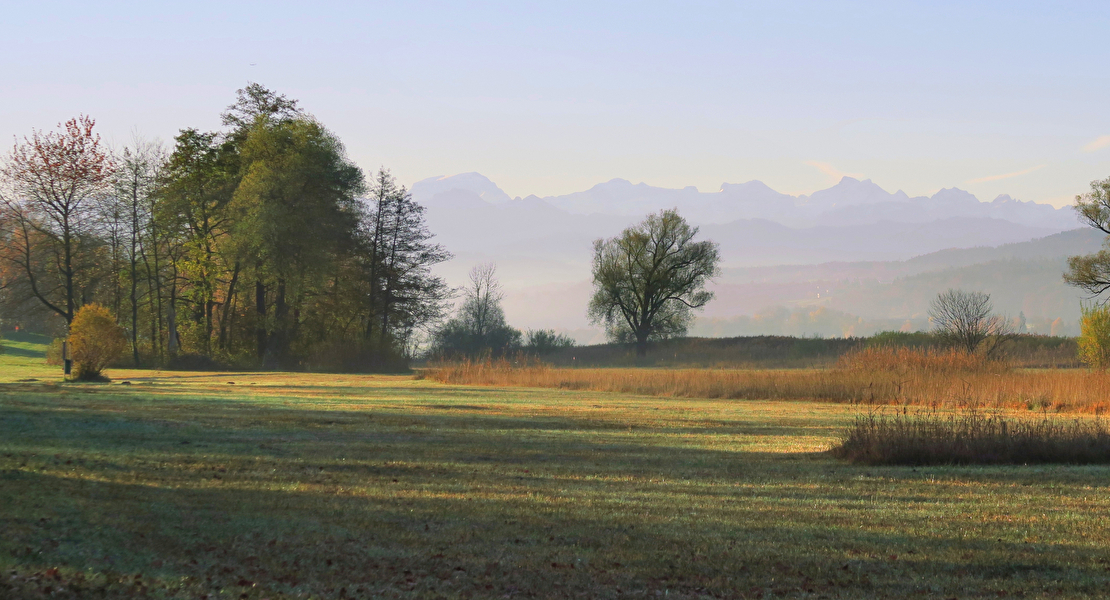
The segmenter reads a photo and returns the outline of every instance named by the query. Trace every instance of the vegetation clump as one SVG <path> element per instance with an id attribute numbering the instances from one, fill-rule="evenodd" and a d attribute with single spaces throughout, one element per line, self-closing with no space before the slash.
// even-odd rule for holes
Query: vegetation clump
<path id="1" fill-rule="evenodd" d="M 102 375 L 103 369 L 120 356 L 129 345 L 124 332 L 118 325 L 108 309 L 98 304 L 92 303 L 81 307 L 76 313 L 70 327 L 69 341 L 75 368 L 74 375 L 77 380 L 92 381 L 105 379 Z"/>
<path id="2" fill-rule="evenodd" d="M 1104 306 L 1082 307 L 1081 334 L 1077 341 L 1079 356 L 1083 363 L 1092 369 L 1105 370 L 1110 366 L 1110 307 Z"/>
<path id="3" fill-rule="evenodd" d="M 1087 464 L 1110 463 L 1110 432 L 1103 421 L 1087 419 L 1062 420 L 1045 417 L 1040 419 L 1017 418 L 970 409 L 957 413 L 944 414 L 934 410 L 911 414 L 904 407 L 901 412 L 886 414 L 874 411 L 858 416 L 848 428 L 841 442 L 830 450 L 832 455 L 857 463 L 878 465 L 1042 464 L 1046 463 Z"/>
<path id="4" fill-rule="evenodd" d="M 922 374 L 952 372 L 997 372 L 1006 370 L 1006 364 L 997 360 L 992 360 L 985 355 L 978 354 L 955 348 L 946 349 L 901 347 L 889 347 L 867 347 L 841 355 L 837 365 L 840 369 L 855 371 L 875 372 L 884 371 Z"/>

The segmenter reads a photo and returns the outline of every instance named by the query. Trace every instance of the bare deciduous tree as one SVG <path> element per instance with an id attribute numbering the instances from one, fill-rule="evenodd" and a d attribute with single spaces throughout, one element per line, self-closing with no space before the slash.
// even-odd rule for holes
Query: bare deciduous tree
<path id="1" fill-rule="evenodd" d="M 14 217 L 16 251 L 8 254 L 19 265 L 35 298 L 70 323 L 83 298 L 79 277 L 90 271 L 79 264 L 91 245 L 96 245 L 96 202 L 104 192 L 113 170 L 113 164 L 107 151 L 101 147 L 100 136 L 92 131 L 96 122 L 85 115 L 59 125 L 60 132 L 33 131 L 31 137 L 16 143 L 1 172 L 11 195 L 2 200 Z M 56 286 L 43 285 L 44 280 L 56 280 Z"/>
<path id="2" fill-rule="evenodd" d="M 496 276 L 496 270 L 493 262 L 474 267 L 471 271 L 469 285 L 463 289 L 464 300 L 457 314 L 435 332 L 432 352 L 441 356 L 460 355 L 476 356 L 485 354 L 491 356 L 502 356 L 520 347 L 522 333 L 507 324 L 501 304 L 504 294 Z"/>
<path id="3" fill-rule="evenodd" d="M 983 292 L 970 292 L 958 289 L 950 289 L 937 295 L 931 303 L 929 313 L 937 335 L 950 344 L 970 353 L 974 352 L 988 340 L 995 341 L 986 349 L 989 353 L 994 351 L 1000 341 L 1013 333 L 1006 317 L 993 314 L 993 307 L 989 295 Z"/>
<path id="4" fill-rule="evenodd" d="M 156 243 L 148 244 L 145 235 L 154 229 L 152 225 L 153 212 L 151 208 L 160 172 L 166 161 L 166 155 L 160 144 L 135 137 L 130 147 L 125 147 L 117 158 L 118 167 L 114 179 L 115 195 L 112 202 L 113 208 L 112 213 L 122 217 L 119 229 L 122 239 L 123 255 L 127 261 L 128 303 L 130 310 L 130 322 L 129 333 L 133 361 L 137 367 L 140 363 L 139 338 L 140 283 L 143 278 L 140 274 L 140 264 L 146 263 L 147 296 L 152 300 L 160 293 L 160 286 L 153 284 L 150 270 L 147 246 L 157 259 Z M 152 326 L 151 338 L 152 344 L 156 334 Z M 121 316 L 117 307 L 117 317 Z"/>
<path id="5" fill-rule="evenodd" d="M 496 277 L 496 266 L 491 262 L 474 267 L 470 272 L 470 284 L 464 291 L 465 299 L 460 313 L 474 335 L 480 337 L 486 336 L 494 326 L 504 323 L 504 315 L 500 304 L 504 296 L 502 287 Z"/>

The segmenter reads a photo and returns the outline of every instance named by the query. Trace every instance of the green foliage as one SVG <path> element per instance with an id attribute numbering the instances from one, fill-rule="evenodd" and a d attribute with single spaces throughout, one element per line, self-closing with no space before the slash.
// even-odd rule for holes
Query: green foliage
<path id="1" fill-rule="evenodd" d="M 576 345 L 575 341 L 568 336 L 556 333 L 554 330 L 546 329 L 535 330 L 529 329 L 525 335 L 525 341 L 523 349 L 526 353 L 537 355 L 548 355 L 557 351 L 575 347 Z"/>
<path id="2" fill-rule="evenodd" d="M 0 495 L 5 535 L 0 535 L 0 597 L 27 600 L 59 598 L 240 598 L 281 600 L 348 597 L 719 598 L 1104 597 L 1110 528 L 1105 468 L 939 467 L 911 468 L 853 466 L 820 454 L 854 415 L 852 407 L 789 402 L 649 398 L 629 394 L 502 388 L 479 390 L 392 378 L 276 374 L 181 377 L 150 373 L 150 384 L 63 390 L 46 383 L 5 385 L 0 411 Z"/>
<path id="3" fill-rule="evenodd" d="M 108 309 L 95 303 L 90 303 L 79 309 L 75 315 L 70 327 L 69 342 L 75 369 L 75 377 L 80 380 L 100 380 L 103 369 L 120 356 L 128 345 L 124 331 L 118 325 Z"/>
<path id="4" fill-rule="evenodd" d="M 350 161 L 340 140 L 293 101 L 254 82 L 238 92 L 236 101 L 222 116 L 227 132 L 182 131 L 164 168 L 151 210 L 151 234 L 144 242 L 143 265 L 150 275 L 148 312 L 151 350 L 166 348 L 163 365 L 179 354 L 203 355 L 222 364 L 275 368 L 350 368 L 358 370 L 384 365 L 391 370 L 408 358 L 414 331 L 440 320 L 449 291 L 443 280 L 430 274 L 430 267 L 451 255 L 430 240 L 421 208 L 384 168 L 378 175 L 370 202 L 358 199 L 367 190 L 361 170 Z"/>
<path id="5" fill-rule="evenodd" d="M 684 335 L 693 317 L 691 310 L 702 308 L 714 295 L 704 287 L 718 272 L 719 253 L 717 244 L 710 241 L 694 242 L 699 228 L 692 227 L 673 209 L 648 216 L 643 222 L 624 230 L 619 237 L 594 242 L 593 277 L 594 292 L 587 309 L 591 322 L 603 324 L 610 339 L 619 343 L 636 342 L 638 355 L 646 354 L 646 342 Z"/>
<path id="6" fill-rule="evenodd" d="M 1093 369 L 1104 370 L 1110 367 L 1110 306 L 1102 305 L 1082 307 L 1081 334 L 1078 340 L 1078 354 L 1083 363 Z"/>
<path id="7" fill-rule="evenodd" d="M 64 361 L 63 354 L 63 344 L 65 340 L 58 338 L 53 340 L 47 348 L 45 358 L 45 364 L 52 366 L 62 366 Z"/>
<path id="8" fill-rule="evenodd" d="M 511 354 L 521 349 L 522 333 L 502 320 L 491 324 L 483 332 L 478 332 L 463 318 L 455 317 L 443 324 L 436 332 L 433 343 L 432 354 L 441 357 L 457 357 L 461 356 L 474 357 L 483 356 L 502 357 Z"/>
<path id="9" fill-rule="evenodd" d="M 1110 249 L 1104 249 L 1099 252 L 1087 255 L 1068 257 L 1068 270 L 1064 275 L 1065 281 L 1095 296 L 1110 289 Z M 1110 178 L 1095 181 L 1090 182 L 1090 192 L 1077 196 L 1075 209 L 1081 221 L 1105 233 L 1110 234 Z"/>
<path id="10" fill-rule="evenodd" d="M 241 179 L 235 190 L 230 210 L 234 218 L 231 233 L 239 251 L 250 260 L 263 265 L 268 275 L 292 280 L 327 271 L 324 267 L 346 243 L 349 247 L 356 228 L 358 212 L 354 197 L 364 189 L 361 170 L 348 160 L 338 139 L 313 120 L 302 118 L 274 123 L 260 117 L 252 126 L 241 148 Z"/>
<path id="11" fill-rule="evenodd" d="M 884 331 L 867 338 L 866 343 L 868 347 L 899 347 L 922 348 L 930 348 L 942 345 L 942 341 L 937 338 L 934 334 L 927 332 L 918 332 Z"/>

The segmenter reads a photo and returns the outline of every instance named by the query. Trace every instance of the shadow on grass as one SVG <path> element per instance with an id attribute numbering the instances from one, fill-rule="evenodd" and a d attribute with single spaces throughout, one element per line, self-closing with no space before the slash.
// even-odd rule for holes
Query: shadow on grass
<path id="1" fill-rule="evenodd" d="M 45 358 L 46 353 L 45 350 L 34 348 L 26 348 L 9 344 L 5 344 L 0 340 L 0 346 L 2 346 L 2 354 L 8 356 L 28 358 Z"/>
<path id="2" fill-rule="evenodd" d="M 307 593 L 323 597 L 359 596 L 594 597 L 670 592 L 669 597 L 966 595 L 1048 591 L 1096 596 L 1108 583 L 1097 544 L 1055 543 L 1025 544 L 1008 530 L 975 533 L 964 516 L 926 535 L 905 533 L 907 524 L 869 527 L 894 517 L 864 503 L 879 485 L 900 505 L 938 499 L 901 488 L 933 476 L 907 468 L 847 466 L 813 454 L 716 450 L 695 446 L 686 427 L 642 427 L 584 416 L 493 415 L 467 409 L 426 413 L 400 409 L 362 411 L 285 408 L 228 400 L 186 403 L 174 398 L 128 402 L 128 396 L 63 401 L 41 394 L 0 406 L 0 564 L 17 574 L 4 580 L 12 597 L 46 597 L 39 575 L 63 566 L 62 579 L 87 570 L 106 575 L 90 585 L 119 586 L 121 580 L 176 589 L 183 597 L 240 592 L 254 598 Z M 960 481 L 965 494 L 969 482 L 1014 484 L 1020 469 L 931 470 Z M 720 435 L 792 435 L 808 431 L 797 426 L 718 420 Z M 1101 485 L 1108 470 L 1084 469 L 1086 484 Z M 1042 471 L 1028 474 L 1030 482 L 1043 481 Z"/>
<path id="3" fill-rule="evenodd" d="M 678 597 L 741 597 L 739 592 L 794 596 L 815 593 L 838 596 L 871 596 L 1034 593 L 1038 590 L 1096 594 L 1108 584 L 1101 550 L 1089 546 L 1056 544 L 1052 550 L 1069 558 L 1062 562 L 1029 544 L 957 537 L 922 539 L 909 535 L 797 522 L 720 524 L 692 522 L 676 528 L 673 515 L 554 509 L 521 499 L 509 500 L 339 496 L 329 493 L 227 489 L 169 489 L 20 472 L 0 473 L 0 496 L 11 508 L 3 519 L 14 573 L 42 573 L 51 568 L 109 574 L 114 580 L 142 578 L 146 586 L 180 586 L 193 594 L 235 589 L 261 595 L 309 593 L 331 598 L 344 588 L 351 594 L 432 596 L 465 590 L 478 596 L 609 597 L 667 590 Z M 20 497 L 50 497 L 50 503 L 31 508 Z"/>

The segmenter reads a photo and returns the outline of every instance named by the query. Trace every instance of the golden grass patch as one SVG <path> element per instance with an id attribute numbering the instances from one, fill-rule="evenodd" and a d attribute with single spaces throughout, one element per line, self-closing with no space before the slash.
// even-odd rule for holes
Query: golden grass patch
<path id="1" fill-rule="evenodd" d="M 825 369 L 738 370 L 734 369 L 653 369 L 631 368 L 580 369 L 554 368 L 539 364 L 519 366 L 509 362 L 463 362 L 434 365 L 424 371 L 422 377 L 455 385 L 507 386 L 605 392 L 681 398 L 801 400 L 877 405 L 902 404 L 943 407 L 979 407 L 1100 414 L 1110 408 L 1110 374 L 1076 369 L 1045 370 L 1009 369 L 1005 365 L 956 353 L 939 353 L 924 356 L 913 351 L 879 350 L 843 359 L 838 367 Z"/>

